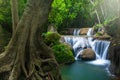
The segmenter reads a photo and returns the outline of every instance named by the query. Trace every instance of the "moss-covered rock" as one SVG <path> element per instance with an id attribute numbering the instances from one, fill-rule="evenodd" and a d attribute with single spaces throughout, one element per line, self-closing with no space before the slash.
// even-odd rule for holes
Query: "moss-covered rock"
<path id="1" fill-rule="evenodd" d="M 95 35 L 95 36 L 99 36 L 98 37 L 103 35 L 105 33 L 99 32 L 98 31 Z"/>
<path id="2" fill-rule="evenodd" d="M 71 63 L 75 61 L 73 54 L 71 50 L 68 46 L 63 44 L 58 44 L 60 45 L 56 45 L 52 47 L 52 48 L 54 52 L 55 57 L 58 63 L 62 64 Z"/>
<path id="3" fill-rule="evenodd" d="M 48 32 L 44 34 L 44 42 L 49 46 L 51 46 L 56 45 L 60 43 L 59 41 L 60 37 L 61 37 L 59 33 L 53 32 Z"/>

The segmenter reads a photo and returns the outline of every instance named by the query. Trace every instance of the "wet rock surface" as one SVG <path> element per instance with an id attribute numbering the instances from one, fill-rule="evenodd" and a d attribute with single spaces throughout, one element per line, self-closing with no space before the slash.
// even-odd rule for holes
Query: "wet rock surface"
<path id="1" fill-rule="evenodd" d="M 95 60 L 96 56 L 95 57 L 95 53 L 92 49 L 88 48 L 86 49 L 84 49 L 80 55 L 81 59 L 84 60 Z"/>
<path id="2" fill-rule="evenodd" d="M 109 50 L 109 59 L 111 60 L 111 64 L 109 68 L 110 72 L 113 74 L 114 74 L 119 77 L 120 75 L 120 40 L 119 39 L 116 39 L 112 40 Z"/>

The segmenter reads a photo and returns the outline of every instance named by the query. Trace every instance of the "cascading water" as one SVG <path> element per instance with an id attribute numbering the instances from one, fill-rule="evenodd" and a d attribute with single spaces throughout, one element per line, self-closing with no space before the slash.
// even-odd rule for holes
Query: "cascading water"
<path id="1" fill-rule="evenodd" d="M 106 41 L 98 40 L 97 40 L 93 41 L 93 43 L 91 45 L 92 49 L 94 50 L 96 54 L 96 58 L 99 59 L 106 59 L 108 47 L 109 47 L 110 42 Z"/>
<path id="2" fill-rule="evenodd" d="M 110 42 L 109 41 L 99 40 L 93 40 L 93 38 L 91 37 L 93 34 L 92 28 L 91 28 L 88 30 L 87 37 L 83 37 L 77 36 L 76 35 L 79 35 L 80 31 L 80 29 L 78 30 L 79 29 L 75 29 L 73 35 L 74 33 L 74 36 L 68 37 L 70 36 L 65 36 L 64 38 L 67 43 L 68 43 L 73 47 L 75 59 L 78 60 L 79 58 L 78 57 L 82 52 L 84 49 L 89 48 L 90 48 L 95 52 L 96 56 L 96 60 L 94 61 L 90 61 L 89 63 L 100 65 L 103 65 L 108 63 L 110 61 L 106 60 L 106 59 L 108 48 L 110 44 Z"/>
<path id="3" fill-rule="evenodd" d="M 76 36 L 78 36 L 80 32 L 80 29 L 74 29 L 73 35 Z"/>
<path id="4" fill-rule="evenodd" d="M 81 38 L 81 35 L 78 36 L 78 35 L 80 32 L 81 31 L 74 30 L 74 36 L 64 36 L 65 42 L 69 43 L 73 48 L 74 52 L 75 59 L 78 61 L 76 61 L 72 64 L 66 66 L 66 65 L 61 67 L 61 71 L 63 79 L 64 80 L 97 80 L 95 79 L 100 80 L 111 80 L 110 78 L 111 75 L 108 69 L 109 64 L 110 64 L 109 60 L 106 60 L 107 52 L 108 48 L 110 44 L 110 42 L 109 41 L 99 40 L 94 40 L 96 39 L 92 38 L 93 34 L 92 28 L 91 27 L 88 31 L 87 36 L 83 36 L 83 34 Z M 96 60 L 90 61 L 80 61 L 81 59 L 79 58 L 81 54 L 86 48 L 90 48 L 95 52 L 96 56 Z M 81 32 L 82 33 L 82 29 Z M 91 65 L 92 64 L 94 65 Z"/>
<path id="5" fill-rule="evenodd" d="M 94 51 L 96 55 L 96 60 L 95 61 L 91 61 L 90 63 L 98 65 L 101 65 L 110 64 L 109 60 L 106 60 L 108 50 L 110 43 L 110 41 L 100 40 L 93 40 L 93 38 L 91 37 L 88 38 L 89 43 L 91 46 L 91 47 Z M 93 34 L 92 28 L 90 28 L 87 34 L 87 36 L 92 36 Z"/>
<path id="6" fill-rule="evenodd" d="M 69 36 L 64 36 L 65 42 L 69 43 L 73 48 L 74 52 L 74 56 L 78 55 L 81 51 L 82 50 L 88 48 L 90 48 L 90 45 L 87 38 L 83 37 Z M 76 57 L 76 59 L 77 59 L 77 58 Z"/>

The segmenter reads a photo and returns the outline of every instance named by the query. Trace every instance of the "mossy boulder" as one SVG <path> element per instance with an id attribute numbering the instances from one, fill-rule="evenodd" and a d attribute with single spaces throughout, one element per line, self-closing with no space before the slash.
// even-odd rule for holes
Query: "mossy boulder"
<path id="1" fill-rule="evenodd" d="M 75 61 L 73 54 L 69 46 L 63 44 L 59 44 L 52 47 L 52 48 L 54 52 L 55 57 L 58 63 L 61 64 L 66 64 L 71 63 Z"/>
<path id="2" fill-rule="evenodd" d="M 61 38 L 60 34 L 55 32 L 48 32 L 44 34 L 43 33 L 44 42 L 53 49 L 54 53 L 56 59 L 59 64 L 64 64 L 71 63 L 75 61 L 72 51 L 72 47 L 71 49 L 70 45 L 66 45 L 66 44 L 60 42 L 60 38 Z"/>
<path id="3" fill-rule="evenodd" d="M 59 33 L 53 32 L 48 32 L 44 34 L 44 42 L 49 46 L 51 46 L 56 45 L 60 43 L 59 41 L 61 36 L 60 35 Z"/>

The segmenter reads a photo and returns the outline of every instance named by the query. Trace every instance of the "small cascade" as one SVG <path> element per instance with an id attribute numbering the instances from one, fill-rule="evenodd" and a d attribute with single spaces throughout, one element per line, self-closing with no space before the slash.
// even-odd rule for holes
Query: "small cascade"
<path id="1" fill-rule="evenodd" d="M 80 29 L 74 29 L 73 35 L 76 36 L 78 36 L 80 32 Z"/>
<path id="2" fill-rule="evenodd" d="M 90 28 L 87 33 L 87 36 L 92 36 L 93 35 L 93 31 L 92 28 Z"/>
<path id="3" fill-rule="evenodd" d="M 95 52 L 97 56 L 96 58 L 99 59 L 106 59 L 107 53 L 107 52 L 110 42 L 108 41 L 97 40 L 93 41 L 93 44 L 91 46 L 92 48 Z"/>
<path id="4" fill-rule="evenodd" d="M 65 36 L 64 38 L 66 42 L 70 44 L 73 48 L 74 52 L 74 56 L 76 56 L 79 52 L 80 54 L 81 50 L 88 48 L 90 48 L 90 45 L 87 38 L 83 37 L 77 37 L 73 36 L 69 37 L 70 36 Z"/>
<path id="5" fill-rule="evenodd" d="M 92 49 L 93 49 L 96 54 L 96 58 L 99 59 L 106 59 L 107 53 L 110 43 L 110 41 L 98 40 L 93 40 L 93 38 L 91 37 L 88 38 L 89 44 L 90 44 Z M 93 34 L 92 28 L 91 27 L 88 31 L 87 36 L 92 36 Z"/>
<path id="6" fill-rule="evenodd" d="M 66 42 L 70 44 L 72 47 L 73 45 L 73 38 L 71 37 L 64 37 L 65 41 Z"/>
<path id="7" fill-rule="evenodd" d="M 79 58 L 78 57 L 82 52 L 84 49 L 89 48 L 90 48 L 95 52 L 96 56 L 96 61 L 100 60 L 98 61 L 100 62 L 95 62 L 97 63 L 104 64 L 104 60 L 106 60 L 107 54 L 108 49 L 110 44 L 110 41 L 99 40 L 95 40 L 92 38 L 93 32 L 92 28 L 91 27 L 88 31 L 87 36 L 89 37 L 81 37 L 76 35 L 79 35 L 80 31 L 80 29 L 75 29 L 73 33 L 74 36 L 69 37 L 71 36 L 66 36 L 64 37 L 65 41 L 71 45 L 73 47 L 75 59 L 78 60 Z M 91 63 L 95 63 L 93 62 L 91 61 Z"/>

